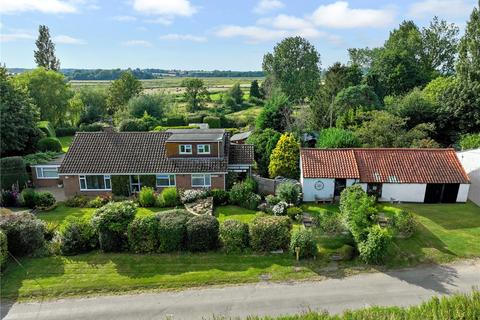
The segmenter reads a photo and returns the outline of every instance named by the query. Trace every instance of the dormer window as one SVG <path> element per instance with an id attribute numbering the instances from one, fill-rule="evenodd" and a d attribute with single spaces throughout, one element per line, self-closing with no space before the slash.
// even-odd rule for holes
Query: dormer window
<path id="1" fill-rule="evenodd" d="M 210 154 L 210 145 L 208 144 L 200 144 L 198 145 L 197 146 L 197 153 L 200 154 Z"/>
<path id="2" fill-rule="evenodd" d="M 190 144 L 183 144 L 179 146 L 179 153 L 182 154 L 192 154 L 192 145 Z"/>

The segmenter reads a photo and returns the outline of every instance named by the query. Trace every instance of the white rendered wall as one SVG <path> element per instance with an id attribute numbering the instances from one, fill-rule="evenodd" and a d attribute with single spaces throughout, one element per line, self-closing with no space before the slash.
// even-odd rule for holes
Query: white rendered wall
<path id="1" fill-rule="evenodd" d="M 303 201 L 309 202 L 310 201 L 314 201 L 318 198 L 333 198 L 334 193 L 335 179 L 319 178 L 301 178 L 302 183 L 303 195 Z M 315 183 L 318 181 L 322 181 L 324 186 L 322 190 L 315 190 Z"/>
<path id="2" fill-rule="evenodd" d="M 470 185 L 468 184 L 460 184 L 458 193 L 457 197 L 456 202 L 466 202 L 469 196 L 469 191 Z"/>
<path id="3" fill-rule="evenodd" d="M 381 197 L 378 201 L 388 201 L 395 200 L 393 201 L 412 202 L 418 202 L 423 203 L 425 198 L 426 184 L 404 184 L 384 183 L 382 186 L 382 193 Z"/>
<path id="4" fill-rule="evenodd" d="M 469 177 L 471 182 L 468 194 L 468 199 L 480 206 L 480 149 L 475 149 L 467 151 L 459 152 L 458 151 L 457 155 L 461 163 L 465 169 Z M 464 201 L 459 201 L 460 191 L 459 192 L 459 197 L 457 197 L 457 202 L 462 202 Z M 462 185 L 459 187 L 462 188 Z"/>

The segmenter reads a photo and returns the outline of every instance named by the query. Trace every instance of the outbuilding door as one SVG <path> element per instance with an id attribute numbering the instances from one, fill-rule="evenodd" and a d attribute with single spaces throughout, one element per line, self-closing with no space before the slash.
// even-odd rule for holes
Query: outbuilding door
<path id="1" fill-rule="evenodd" d="M 427 184 L 425 196 L 424 201 L 426 203 L 455 203 L 457 198 L 459 188 L 459 184 Z"/>

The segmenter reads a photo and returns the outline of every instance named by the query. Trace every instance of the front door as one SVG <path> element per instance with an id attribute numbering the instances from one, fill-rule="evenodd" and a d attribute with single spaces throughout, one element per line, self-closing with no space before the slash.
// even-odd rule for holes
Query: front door
<path id="1" fill-rule="evenodd" d="M 334 195 L 335 197 L 340 196 L 341 192 L 346 188 L 346 179 L 335 179 L 334 191 Z"/>

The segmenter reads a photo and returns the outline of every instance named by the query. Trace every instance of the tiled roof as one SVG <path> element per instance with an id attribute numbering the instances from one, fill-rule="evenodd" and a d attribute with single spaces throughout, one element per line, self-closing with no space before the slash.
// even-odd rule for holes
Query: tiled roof
<path id="1" fill-rule="evenodd" d="M 319 149 L 307 148 L 301 150 L 301 160 L 303 177 L 308 178 L 348 178 L 357 179 L 360 177 L 353 151 L 350 149 Z"/>
<path id="2" fill-rule="evenodd" d="M 169 132 L 78 132 L 75 137 L 58 172 L 65 174 L 138 173 L 183 173 L 206 172 L 227 172 L 228 160 L 228 143 L 225 147 L 226 158 L 210 158 L 170 159 L 166 157 L 165 142 L 172 133 Z"/>
<path id="3" fill-rule="evenodd" d="M 355 178 L 355 175 L 347 175 L 356 171 L 357 177 L 361 182 L 398 183 L 469 183 L 468 177 L 453 149 L 426 149 L 404 148 L 357 148 L 355 149 L 302 149 L 301 153 L 303 176 L 307 178 Z"/>
<path id="4" fill-rule="evenodd" d="M 354 151 L 360 174 L 360 181 L 365 182 L 406 183 L 469 183 L 469 180 L 453 149 L 418 149 L 410 148 L 392 149 L 378 149 L 355 149 Z"/>
<path id="5" fill-rule="evenodd" d="M 235 165 L 236 164 L 249 164 L 249 165 L 253 164 L 254 158 L 254 146 L 249 144 L 236 144 L 232 143 L 230 144 L 229 153 L 229 164 Z"/>

